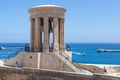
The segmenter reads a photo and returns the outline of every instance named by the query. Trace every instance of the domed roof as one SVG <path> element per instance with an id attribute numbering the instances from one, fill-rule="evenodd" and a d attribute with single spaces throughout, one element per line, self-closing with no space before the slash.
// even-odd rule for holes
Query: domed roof
<path id="1" fill-rule="evenodd" d="M 61 10 L 65 12 L 67 10 L 64 8 L 56 5 L 52 5 L 48 4 L 50 5 L 41 5 L 35 6 L 29 9 L 29 11 L 30 13 L 34 11 L 38 11 L 36 10 L 40 9 L 38 10 L 42 9 L 40 10 L 48 9 L 55 10 L 56 9 Z"/>
<path id="2" fill-rule="evenodd" d="M 52 5 L 48 4 L 49 5 L 41 5 L 35 6 L 32 8 L 43 7 L 56 7 L 63 8 L 61 7 L 56 5 Z"/>

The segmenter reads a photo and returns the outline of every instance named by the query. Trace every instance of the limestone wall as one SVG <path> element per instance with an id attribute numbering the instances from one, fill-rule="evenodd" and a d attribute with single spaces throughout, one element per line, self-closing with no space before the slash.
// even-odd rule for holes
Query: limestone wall
<path id="1" fill-rule="evenodd" d="M 37 68 L 38 64 L 37 66 L 38 62 L 38 53 L 26 53 L 25 52 L 17 54 L 15 57 L 8 59 L 2 61 L 4 61 L 4 65 L 13 66 L 17 65 L 16 64 L 16 60 L 18 62 L 18 66 L 21 67 L 26 67 Z"/>
<path id="2" fill-rule="evenodd" d="M 24 65 L 23 67 L 38 68 L 38 54 L 41 54 L 39 53 L 24 53 L 24 63 L 23 61 Z"/>
<path id="3" fill-rule="evenodd" d="M 75 64 L 76 66 L 82 69 L 88 70 L 94 73 L 103 73 L 103 69 L 93 65 L 80 64 Z"/>
<path id="4" fill-rule="evenodd" d="M 41 54 L 41 61 L 40 68 L 43 69 L 50 69 L 55 70 L 68 71 L 72 71 L 73 73 L 73 70 L 64 62 L 55 55 L 56 54 L 50 53 L 44 53 L 46 54 Z"/>
<path id="5" fill-rule="evenodd" d="M 108 67 L 107 69 L 107 73 L 120 73 L 120 67 L 116 67 L 118 66 L 114 67 Z"/>
<path id="6" fill-rule="evenodd" d="M 24 60 L 24 53 L 20 53 L 18 54 L 14 57 L 9 59 L 3 60 L 4 64 L 4 65 L 15 66 L 16 62 L 17 61 L 19 65 L 18 64 L 19 67 L 23 66 L 24 62 L 23 64 Z"/>
<path id="7" fill-rule="evenodd" d="M 95 74 L 92 76 L 85 75 L 73 73 L 72 72 L 70 73 L 66 72 L 62 72 L 47 70 L 30 69 L 26 68 L 19 69 L 13 68 L 4 67 L 0 67 L 0 80 L 120 80 L 120 77 L 104 76 L 106 75 Z"/>
<path id="8" fill-rule="evenodd" d="M 110 75 L 98 74 L 97 73 L 93 75 L 93 79 L 96 80 L 120 80 L 120 77 L 108 76 Z"/>
<path id="9" fill-rule="evenodd" d="M 68 71 L 73 72 L 73 69 L 69 68 L 71 67 L 69 66 L 63 61 L 54 54 L 52 53 L 32 53 L 28 52 L 30 53 L 21 53 L 17 55 L 13 58 L 6 60 L 4 60 L 5 65 L 14 66 L 15 66 L 16 60 L 18 63 L 19 67 L 26 67 L 33 68 L 48 69 L 53 70 Z"/>

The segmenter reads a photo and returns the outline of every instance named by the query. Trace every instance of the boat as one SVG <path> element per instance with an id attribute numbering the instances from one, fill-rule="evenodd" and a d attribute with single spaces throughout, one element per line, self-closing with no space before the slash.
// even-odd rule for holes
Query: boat
<path id="1" fill-rule="evenodd" d="M 82 56 L 86 56 L 88 55 L 84 52 L 85 53 L 73 52 L 71 53 L 76 54 Z"/>
<path id="2" fill-rule="evenodd" d="M 84 53 L 79 54 L 82 56 L 86 56 L 88 54 Z"/>

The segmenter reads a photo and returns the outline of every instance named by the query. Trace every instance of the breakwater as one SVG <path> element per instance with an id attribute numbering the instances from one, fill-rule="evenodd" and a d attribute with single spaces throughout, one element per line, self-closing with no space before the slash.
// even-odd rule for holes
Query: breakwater
<path id="1" fill-rule="evenodd" d="M 98 49 L 97 52 L 120 52 L 120 50 L 108 49 Z"/>

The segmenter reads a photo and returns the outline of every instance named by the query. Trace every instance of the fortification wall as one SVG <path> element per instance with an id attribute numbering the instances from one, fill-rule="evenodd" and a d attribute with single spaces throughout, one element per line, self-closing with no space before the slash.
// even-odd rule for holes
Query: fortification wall
<path id="1" fill-rule="evenodd" d="M 80 64 L 76 64 L 75 62 L 75 65 L 81 69 L 89 70 L 90 71 L 94 73 L 103 73 L 103 69 L 93 65 Z"/>
<path id="2" fill-rule="evenodd" d="M 104 76 L 106 75 L 95 74 L 92 76 L 85 75 L 81 74 L 78 74 L 71 72 L 72 73 L 68 72 L 61 72 L 57 71 L 43 70 L 34 69 L 22 68 L 16 69 L 18 68 L 16 68 L 0 67 L 0 80 L 120 80 L 120 77 Z"/>
<path id="3" fill-rule="evenodd" d="M 120 73 L 120 66 L 117 67 L 116 65 L 115 67 L 111 67 L 107 68 L 107 73 Z"/>
<path id="4" fill-rule="evenodd" d="M 67 71 L 74 72 L 74 70 L 69 67 L 71 66 L 69 66 L 63 61 L 59 58 L 53 53 L 34 53 L 28 52 L 30 53 L 25 52 L 27 53 L 23 52 L 25 53 L 21 53 L 17 55 L 13 58 L 5 60 L 4 59 L 4 63 L 5 65 L 14 66 L 16 65 L 16 60 L 18 62 L 18 66 L 21 67 L 37 68 L 43 69 L 58 70 L 63 71 Z"/>

